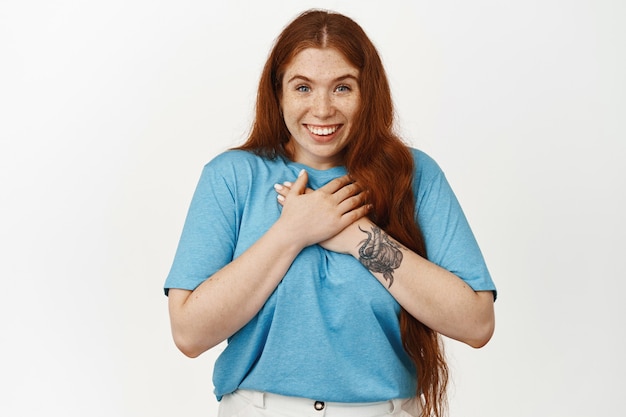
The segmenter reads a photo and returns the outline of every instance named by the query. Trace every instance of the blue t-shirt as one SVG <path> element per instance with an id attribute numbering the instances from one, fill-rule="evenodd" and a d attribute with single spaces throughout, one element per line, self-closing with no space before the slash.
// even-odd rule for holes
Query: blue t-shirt
<path id="1" fill-rule="evenodd" d="M 217 398 L 241 388 L 334 402 L 370 402 L 414 396 L 417 388 L 415 368 L 402 346 L 399 325 L 400 306 L 379 281 L 352 256 L 328 251 L 316 244 L 304 249 L 296 258 L 281 282 L 255 317 L 228 340 L 228 344 L 215 363 L 213 381 Z M 345 167 L 316 170 L 280 157 L 272 160 L 244 151 L 228 151 L 218 156 L 205 166 L 192 201 L 172 267 L 165 283 L 165 288 L 193 289 L 241 254 L 263 235 L 280 216 L 281 207 L 277 202 L 273 184 L 295 180 L 299 171 L 305 167 L 309 176 L 309 187 L 315 189 L 346 173 Z M 415 160 L 414 188 L 417 220 L 424 235 L 429 260 L 456 274 L 475 290 L 496 290 L 482 255 L 458 202 L 438 165 L 422 151 L 411 149 Z"/>

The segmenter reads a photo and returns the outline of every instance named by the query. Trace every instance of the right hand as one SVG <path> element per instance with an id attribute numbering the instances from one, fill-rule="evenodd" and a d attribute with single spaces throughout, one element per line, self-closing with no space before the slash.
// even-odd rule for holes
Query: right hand
<path id="1" fill-rule="evenodd" d="M 275 186 L 279 202 L 284 208 L 278 221 L 285 229 L 285 233 L 303 248 L 315 244 L 328 240 L 359 219 L 365 216 L 369 211 L 370 207 L 366 202 L 366 194 L 358 184 L 354 182 L 348 175 L 334 179 L 317 190 L 307 189 L 308 174 L 303 169 L 294 183 L 286 182 Z"/>

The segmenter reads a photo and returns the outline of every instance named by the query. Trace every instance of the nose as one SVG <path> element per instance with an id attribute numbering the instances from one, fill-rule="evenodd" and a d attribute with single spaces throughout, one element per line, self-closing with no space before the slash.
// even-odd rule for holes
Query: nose
<path id="1" fill-rule="evenodd" d="M 315 96 L 313 100 L 312 107 L 312 111 L 313 115 L 321 119 L 327 118 L 333 115 L 334 109 L 332 98 L 329 93 L 325 92 L 319 92 Z"/>

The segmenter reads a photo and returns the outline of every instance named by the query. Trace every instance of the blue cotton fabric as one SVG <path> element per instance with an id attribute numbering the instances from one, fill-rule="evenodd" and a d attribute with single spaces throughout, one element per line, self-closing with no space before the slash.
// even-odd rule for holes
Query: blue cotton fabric
<path id="1" fill-rule="evenodd" d="M 213 379 L 217 399 L 240 388 L 335 402 L 373 402 L 414 396 L 418 384 L 414 366 L 402 347 L 399 325 L 400 306 L 375 277 L 352 256 L 328 251 L 316 244 L 304 249 L 296 258 L 284 278 L 256 316 L 231 338 L 215 364 Z M 164 287 L 192 290 L 240 255 L 264 234 L 280 216 L 281 207 L 277 202 L 273 184 L 295 180 L 299 171 L 304 168 L 309 174 L 309 187 L 316 189 L 347 172 L 342 166 L 320 171 L 282 158 L 270 160 L 245 151 L 228 151 L 218 156 L 205 166 L 193 197 L 173 264 Z M 423 232 L 430 260 L 456 274 L 475 290 L 496 290 L 473 234 L 455 196 L 438 165 L 422 151 L 411 149 L 415 160 L 414 190 L 417 220 Z"/>

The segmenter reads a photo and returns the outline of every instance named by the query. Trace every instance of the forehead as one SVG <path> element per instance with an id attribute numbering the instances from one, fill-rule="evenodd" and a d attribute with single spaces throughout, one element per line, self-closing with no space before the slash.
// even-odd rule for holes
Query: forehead
<path id="1" fill-rule="evenodd" d="M 285 75 L 283 80 L 287 82 L 294 77 L 301 77 L 318 80 L 334 79 L 348 75 L 358 78 L 359 70 L 347 60 L 345 56 L 335 48 L 306 48 L 295 55 L 287 65 L 285 69 Z"/>

